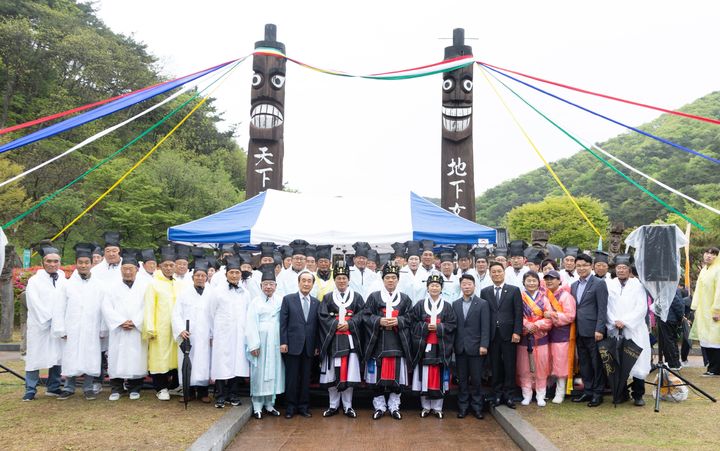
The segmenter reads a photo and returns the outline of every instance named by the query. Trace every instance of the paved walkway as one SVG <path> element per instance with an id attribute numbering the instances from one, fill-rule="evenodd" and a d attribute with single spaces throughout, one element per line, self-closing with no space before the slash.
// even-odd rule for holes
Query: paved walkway
<path id="1" fill-rule="evenodd" d="M 280 417 L 265 417 L 261 420 L 250 419 L 227 450 L 261 449 L 266 450 L 362 449 L 367 450 L 443 450 L 477 449 L 498 450 L 518 449 L 516 445 L 488 413 L 482 421 L 470 416 L 460 420 L 455 417 L 455 412 L 448 410 L 444 419 L 440 420 L 434 417 L 420 418 L 418 410 L 404 410 L 401 422 L 386 416 L 379 420 L 372 420 L 370 409 L 357 409 L 358 418 L 352 420 L 340 414 L 330 418 L 322 418 L 321 408 L 314 408 L 312 418 L 295 417 L 290 420 Z M 342 445 L 332 445 L 328 443 L 329 436 L 343 441 Z"/>

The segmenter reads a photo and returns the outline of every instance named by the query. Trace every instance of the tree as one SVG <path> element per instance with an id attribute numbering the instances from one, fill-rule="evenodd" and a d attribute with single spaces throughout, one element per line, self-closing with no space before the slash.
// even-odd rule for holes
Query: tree
<path id="1" fill-rule="evenodd" d="M 531 230 L 536 229 L 547 230 L 550 234 L 550 243 L 562 246 L 577 246 L 587 249 L 593 249 L 597 248 L 598 236 L 582 217 L 573 204 L 564 196 L 550 196 L 538 203 L 529 203 L 513 208 L 507 215 L 506 221 L 511 239 L 522 239 L 530 242 Z M 575 199 L 582 209 L 605 238 L 609 220 L 600 201 L 589 197 L 576 197 Z"/>

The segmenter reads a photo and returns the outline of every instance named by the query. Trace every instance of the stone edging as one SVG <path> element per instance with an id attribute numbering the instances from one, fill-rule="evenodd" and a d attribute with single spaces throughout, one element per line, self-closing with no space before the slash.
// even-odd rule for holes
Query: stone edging
<path id="1" fill-rule="evenodd" d="M 524 451 L 555 451 L 559 449 L 546 437 L 528 422 L 522 418 L 520 414 L 514 410 L 502 405 L 491 409 L 491 412 L 494 418 L 515 443 Z"/>
<path id="2" fill-rule="evenodd" d="M 252 410 L 250 398 L 242 398 L 242 406 L 234 407 L 226 407 L 227 412 L 219 419 L 202 435 L 191 445 L 187 449 L 193 451 L 203 451 L 208 450 L 221 451 L 231 443 L 240 430 L 247 422 L 251 416 Z"/>

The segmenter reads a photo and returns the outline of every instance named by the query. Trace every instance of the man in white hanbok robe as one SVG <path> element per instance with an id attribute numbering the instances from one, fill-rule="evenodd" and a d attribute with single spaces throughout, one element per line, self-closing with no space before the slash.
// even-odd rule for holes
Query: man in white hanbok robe
<path id="1" fill-rule="evenodd" d="M 189 339 L 191 346 L 189 357 L 191 362 L 190 387 L 189 399 L 197 399 L 204 403 L 210 403 L 208 389 L 210 374 L 211 347 L 210 342 L 210 315 L 209 310 L 211 289 L 207 283 L 207 272 L 210 265 L 205 259 L 195 259 L 192 278 L 193 282 L 192 286 L 184 287 L 178 295 L 172 314 L 172 326 L 173 336 L 179 345 L 185 339 Z M 178 345 L 178 362 L 182 362 L 184 357 L 183 352 Z M 181 365 L 178 365 L 179 381 L 183 378 Z"/>
<path id="2" fill-rule="evenodd" d="M 350 289 L 362 296 L 364 301 L 372 291 L 370 291 L 375 285 L 380 278 L 376 272 L 367 267 L 368 257 L 368 253 L 371 249 L 368 243 L 362 242 L 358 242 L 353 245 L 355 252 L 353 260 L 354 265 L 350 269 Z"/>
<path id="3" fill-rule="evenodd" d="M 263 408 L 269 415 L 279 416 L 280 412 L 274 407 L 276 396 L 284 392 L 285 386 L 285 372 L 280 350 L 280 311 L 283 300 L 276 293 L 275 273 L 273 263 L 261 267 L 261 284 L 262 294 L 253 298 L 248 308 L 247 315 L 246 339 L 247 357 L 250 363 L 250 391 L 253 409 L 253 417 L 261 420 Z"/>
<path id="4" fill-rule="evenodd" d="M 641 406 L 645 405 L 643 398 L 645 387 L 644 381 L 651 369 L 651 349 L 648 329 L 645 319 L 647 312 L 647 293 L 639 279 L 631 277 L 630 258 L 629 254 L 618 254 L 615 258 L 617 278 L 606 281 L 608 292 L 607 319 L 608 336 L 616 336 L 621 333 L 625 339 L 631 339 L 643 349 L 631 371 L 632 381 L 626 388 L 632 391 L 632 397 L 636 406 Z"/>
<path id="5" fill-rule="evenodd" d="M 306 270 L 306 252 L 305 247 L 308 243 L 303 240 L 294 240 L 290 245 L 292 252 L 291 266 L 281 272 L 277 277 L 277 294 L 281 298 L 289 294 L 297 292 L 299 274 Z"/>
<path id="6" fill-rule="evenodd" d="M 38 250 L 42 258 L 43 269 L 38 270 L 28 281 L 26 289 L 27 317 L 27 349 L 25 359 L 25 394 L 22 401 L 32 401 L 35 397 L 40 376 L 39 370 L 49 368 L 46 393 L 47 396 L 59 396 L 61 392 L 61 361 L 63 340 L 53 335 L 51 330 L 54 306 L 62 301 L 65 294 L 64 287 L 67 282 L 65 275 L 59 268 L 60 264 L 59 252 L 56 248 L 46 245 Z"/>
<path id="7" fill-rule="evenodd" d="M 226 283 L 212 288 L 210 300 L 211 334 L 212 346 L 211 371 L 210 377 L 215 381 L 215 406 L 222 409 L 228 400 L 234 407 L 241 404 L 239 391 L 240 377 L 246 377 L 250 375 L 249 364 L 246 354 L 245 334 L 247 309 L 250 301 L 249 293 L 239 285 L 241 277 L 240 262 L 238 256 L 226 257 Z"/>
<path id="8" fill-rule="evenodd" d="M 454 274 L 454 252 L 445 250 L 440 253 L 441 266 L 440 270 L 443 281 L 441 294 L 444 299 L 451 303 L 460 297 L 461 293 L 460 289 L 459 276 Z"/>
<path id="9" fill-rule="evenodd" d="M 131 400 L 139 399 L 143 381 L 148 372 L 148 344 L 142 337 L 142 330 L 144 318 L 144 297 L 150 279 L 141 277 L 139 273 L 137 256 L 130 252 L 124 252 L 121 270 L 122 281 L 113 281 L 107 286 L 102 308 L 103 318 L 109 331 L 108 344 L 108 374 L 110 378 L 111 388 L 110 402 L 119 400 L 126 387 Z"/>
<path id="10" fill-rule="evenodd" d="M 66 377 L 64 388 L 58 400 L 67 399 L 75 393 L 76 376 L 83 376 L 83 389 L 86 400 L 96 400 L 96 394 L 93 388 L 94 378 L 100 377 L 102 360 L 101 349 L 101 337 L 107 337 L 107 329 L 103 320 L 101 308 L 105 293 L 104 282 L 93 277 L 91 270 L 93 244 L 78 243 L 75 247 L 76 259 L 76 268 L 65 286 L 65 296 L 54 306 L 52 331 L 54 335 L 65 340 L 62 358 L 62 375 Z"/>

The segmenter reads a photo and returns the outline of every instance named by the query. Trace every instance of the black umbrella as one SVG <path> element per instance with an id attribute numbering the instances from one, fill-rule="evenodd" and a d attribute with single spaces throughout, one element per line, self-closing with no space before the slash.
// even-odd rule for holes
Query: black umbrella
<path id="1" fill-rule="evenodd" d="M 598 349 L 606 376 L 610 385 L 613 396 L 613 403 L 617 404 L 622 397 L 624 392 L 626 379 L 624 380 L 620 378 L 620 371 L 621 367 L 620 358 L 620 348 L 622 344 L 622 339 L 619 335 L 616 337 L 608 337 L 598 342 Z"/>
<path id="2" fill-rule="evenodd" d="M 528 342 L 527 348 L 529 363 L 529 369 L 531 373 L 535 373 L 536 369 L 535 361 L 533 352 L 534 342 L 535 341 L 534 336 L 531 332 L 527 334 Z"/>
<path id="3" fill-rule="evenodd" d="M 620 373 L 619 375 L 623 384 L 626 383 L 632 369 L 639 357 L 643 349 L 631 339 L 621 338 L 622 343 L 620 350 Z M 624 395 L 624 387 L 619 399 L 613 402 L 619 402 Z"/>
<path id="4" fill-rule="evenodd" d="M 189 337 L 184 339 L 180 345 L 180 348 L 183 352 L 182 373 L 182 378 L 183 400 L 185 405 L 185 409 L 187 409 L 187 405 L 190 400 L 190 380 L 192 367 L 189 354 L 192 346 L 191 346 Z M 185 330 L 189 333 L 189 320 L 186 320 L 186 326 Z"/>

